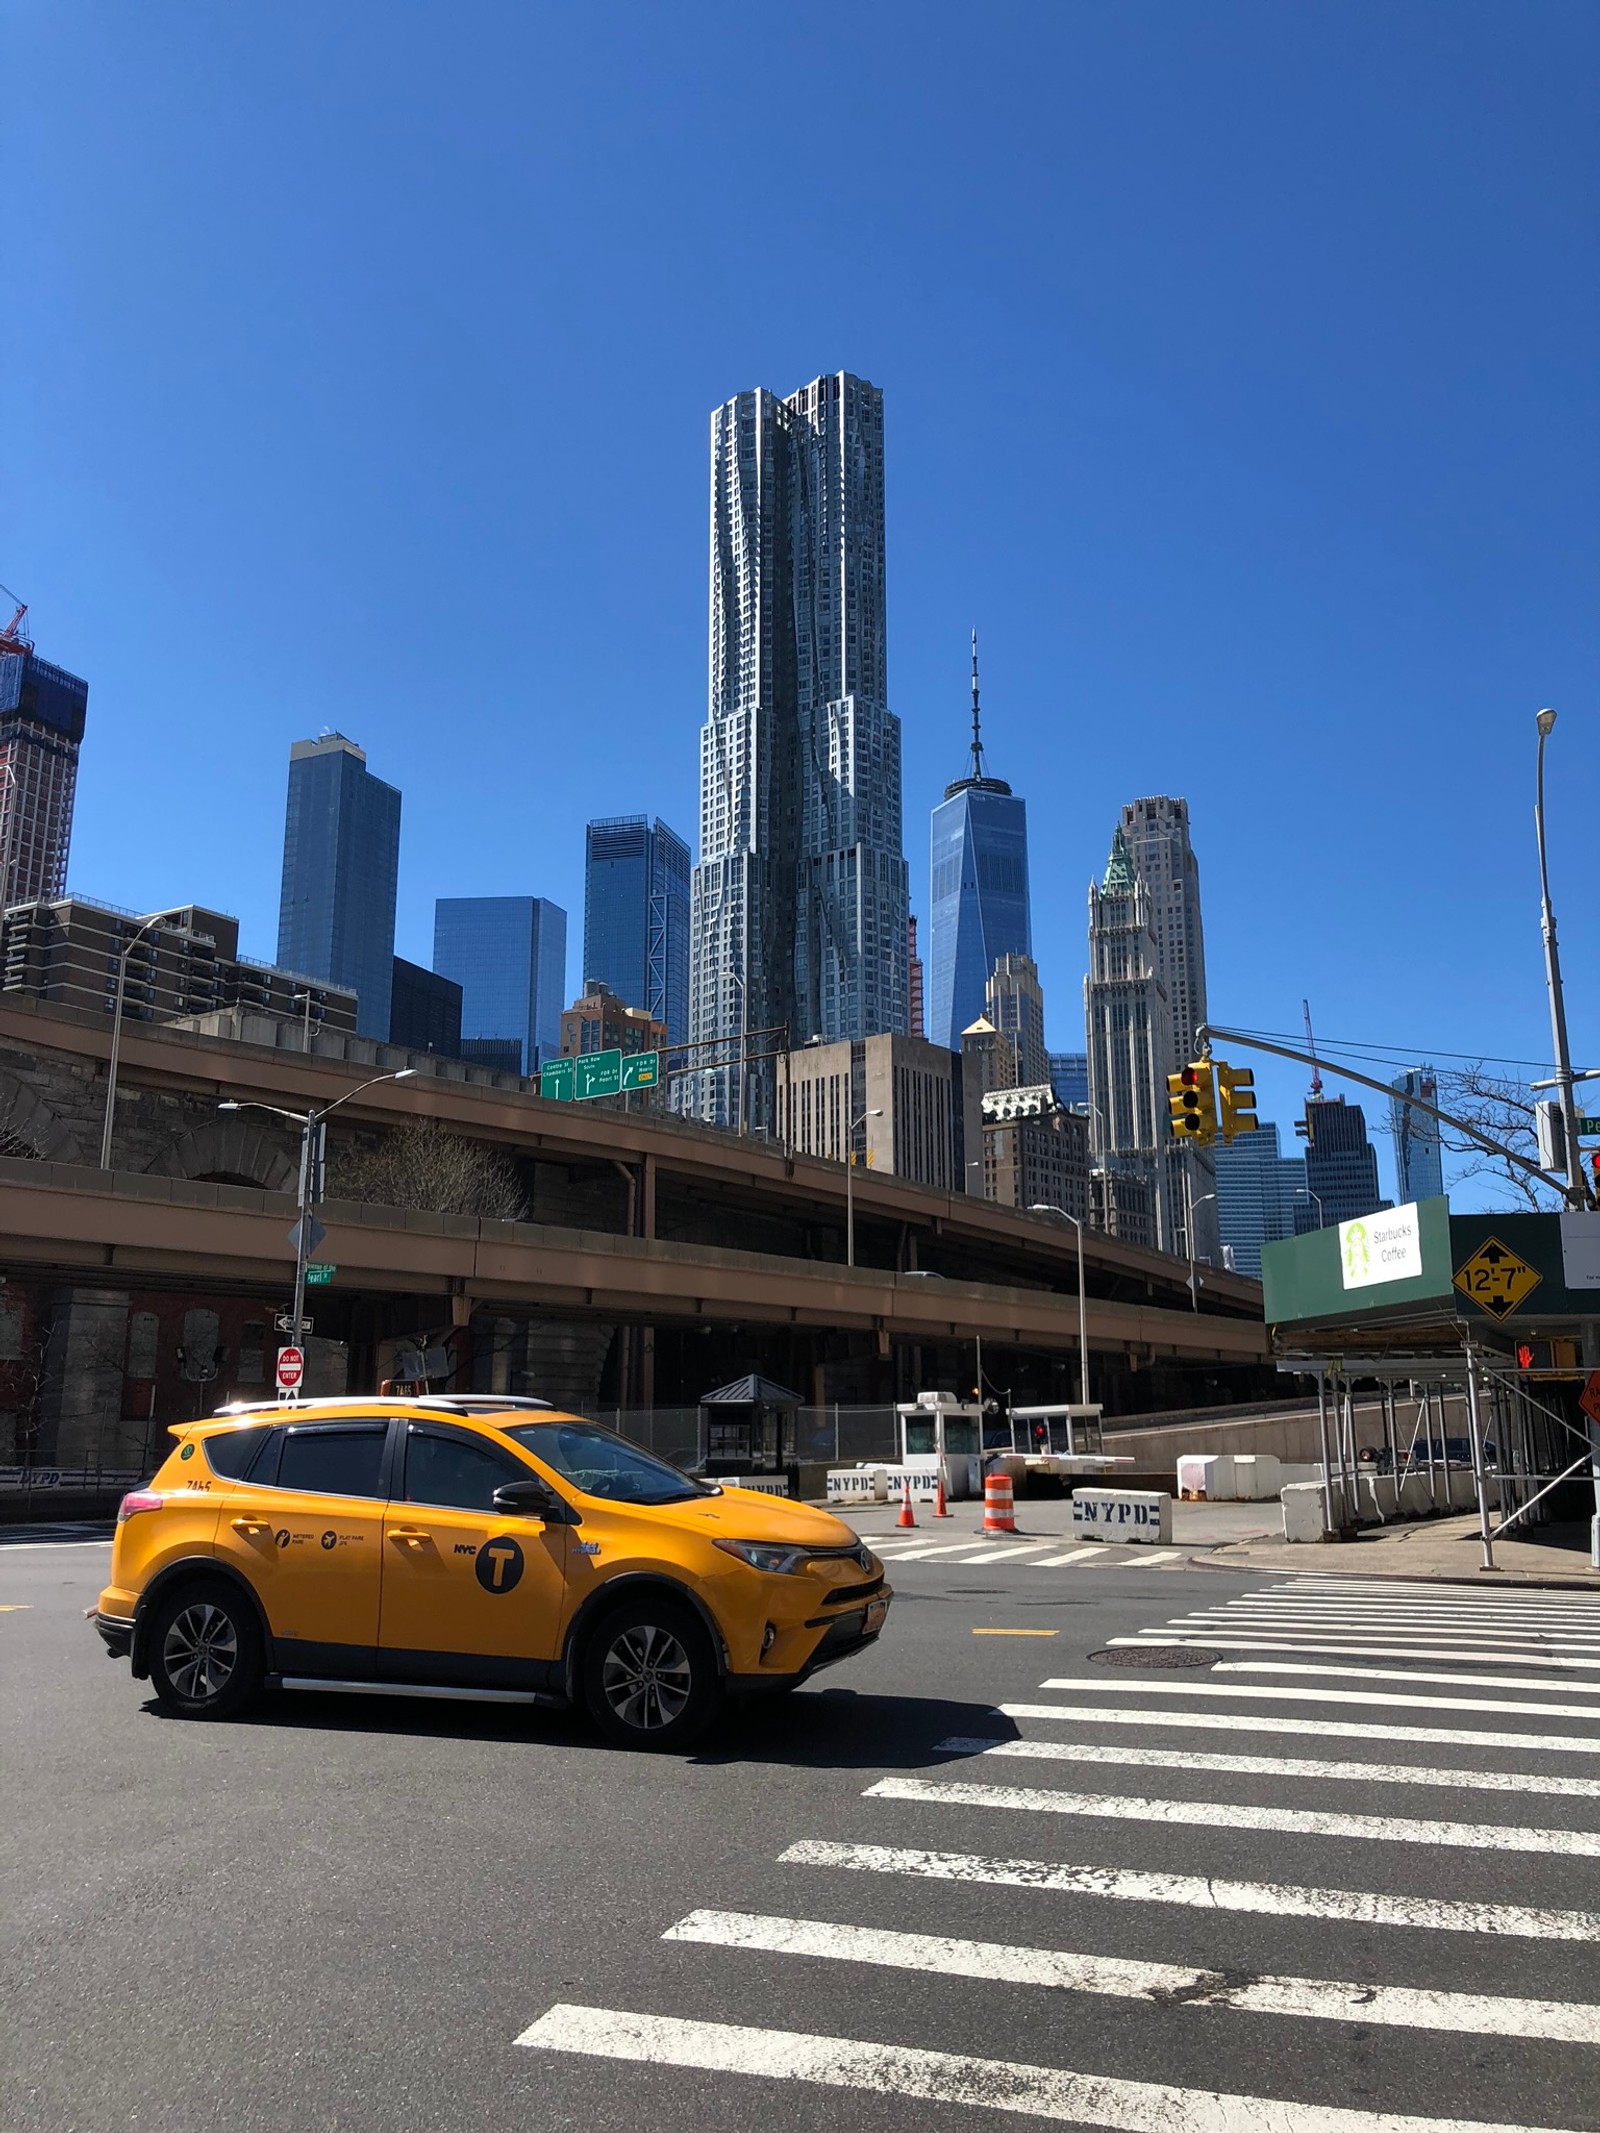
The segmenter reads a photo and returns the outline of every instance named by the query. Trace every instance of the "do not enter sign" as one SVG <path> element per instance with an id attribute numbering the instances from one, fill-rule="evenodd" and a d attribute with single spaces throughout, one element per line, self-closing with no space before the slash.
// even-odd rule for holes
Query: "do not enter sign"
<path id="1" fill-rule="evenodd" d="M 276 1369 L 276 1380 L 279 1390 L 292 1391 L 299 1389 L 303 1379 L 305 1358 L 302 1348 L 290 1345 L 278 1350 Z"/>

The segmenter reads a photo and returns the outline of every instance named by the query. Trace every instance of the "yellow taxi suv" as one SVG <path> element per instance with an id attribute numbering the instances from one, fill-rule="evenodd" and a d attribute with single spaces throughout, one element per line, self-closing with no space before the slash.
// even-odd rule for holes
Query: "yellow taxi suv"
<path id="1" fill-rule="evenodd" d="M 878 1560 L 847 1526 L 822 1509 L 692 1478 L 598 1425 L 531 1400 L 446 1395 L 240 1407 L 171 1433 L 179 1442 L 149 1483 L 121 1501 L 108 1585 L 89 1614 L 112 1657 L 126 1657 L 169 1712 L 192 1718 L 228 1718 L 270 1686 L 584 1706 L 611 1741 L 651 1749 L 686 1745 L 730 1698 L 789 1688 L 877 1641 L 892 1597 Z"/>

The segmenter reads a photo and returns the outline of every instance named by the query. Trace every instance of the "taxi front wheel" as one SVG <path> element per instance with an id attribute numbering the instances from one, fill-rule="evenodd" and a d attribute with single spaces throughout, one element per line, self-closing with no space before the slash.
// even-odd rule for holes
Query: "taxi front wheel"
<path id="1" fill-rule="evenodd" d="M 225 1583 L 214 1581 L 185 1585 L 157 1602 L 148 1645 L 151 1684 L 160 1703 L 173 1714 L 191 1718 L 225 1719 L 242 1710 L 259 1692 L 264 1672 L 260 1632 L 247 1599 Z"/>
<path id="2" fill-rule="evenodd" d="M 589 1637 L 582 1665 L 584 1700 L 597 1726 L 612 1741 L 629 1747 L 668 1750 L 686 1745 L 704 1729 L 716 1712 L 720 1689 L 711 1638 L 691 1610 L 673 1601 L 646 1596 L 625 1604 L 606 1617 Z"/>

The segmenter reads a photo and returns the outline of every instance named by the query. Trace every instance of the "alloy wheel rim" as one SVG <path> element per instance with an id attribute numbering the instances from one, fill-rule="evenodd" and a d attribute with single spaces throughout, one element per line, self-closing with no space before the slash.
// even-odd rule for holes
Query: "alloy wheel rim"
<path id="1" fill-rule="evenodd" d="M 625 1630 L 608 1649 L 602 1671 L 602 1688 L 612 1711 L 626 1724 L 641 1730 L 660 1730 L 675 1721 L 688 1705 L 693 1685 L 692 1667 L 686 1650 L 672 1633 L 656 1625 L 646 1624 Z"/>
<path id="2" fill-rule="evenodd" d="M 163 1642 L 162 1654 L 165 1671 L 175 1690 L 185 1699 L 200 1703 L 212 1701 L 223 1692 L 234 1672 L 238 1658 L 238 1639 L 234 1623 L 222 1607 L 202 1602 L 185 1607 L 174 1619 Z"/>

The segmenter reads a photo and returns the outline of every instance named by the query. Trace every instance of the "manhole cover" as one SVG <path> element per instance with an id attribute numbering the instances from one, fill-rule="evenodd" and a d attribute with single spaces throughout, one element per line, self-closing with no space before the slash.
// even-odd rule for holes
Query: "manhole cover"
<path id="1" fill-rule="evenodd" d="M 1148 1644 L 1122 1646 L 1094 1651 L 1087 1655 L 1091 1663 L 1109 1667 L 1143 1670 L 1157 1670 L 1208 1667 L 1216 1664 L 1222 1655 L 1218 1652 L 1198 1647 Z"/>

